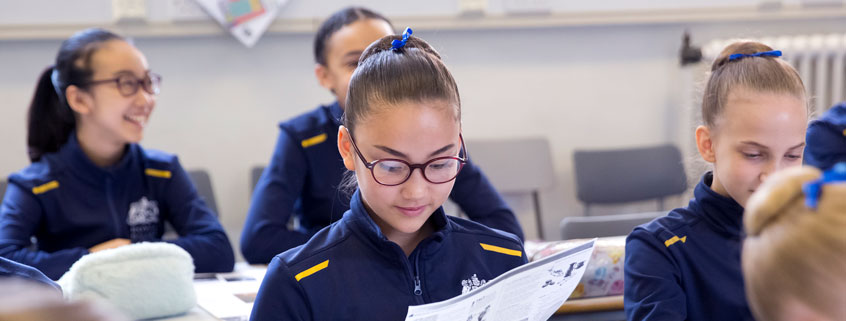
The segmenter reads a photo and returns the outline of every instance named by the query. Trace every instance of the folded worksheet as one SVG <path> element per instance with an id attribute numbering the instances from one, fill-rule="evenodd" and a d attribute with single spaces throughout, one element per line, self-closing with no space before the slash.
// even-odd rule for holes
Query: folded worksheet
<path id="1" fill-rule="evenodd" d="M 406 321 L 468 320 L 479 321 L 544 321 L 549 319 L 567 299 L 576 287 L 584 272 L 593 252 L 596 238 L 576 247 L 527 264 L 511 270 L 488 282 L 476 289 L 448 300 L 424 305 L 410 306 L 407 313 Z"/>

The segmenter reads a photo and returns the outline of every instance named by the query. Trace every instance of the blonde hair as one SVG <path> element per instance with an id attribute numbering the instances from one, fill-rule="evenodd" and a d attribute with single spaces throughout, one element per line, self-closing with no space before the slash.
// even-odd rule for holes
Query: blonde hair
<path id="1" fill-rule="evenodd" d="M 747 235 L 743 246 L 742 263 L 747 297 L 753 313 L 761 320 L 778 320 L 785 316 L 785 307 L 798 303 L 821 315 L 827 316 L 834 320 L 846 320 L 846 271 L 846 183 L 823 185 L 818 207 L 814 210 L 805 206 L 805 197 L 801 185 L 821 177 L 819 170 L 811 167 L 794 167 L 778 172 L 768 179 L 750 199 L 744 215 L 744 224 Z"/>
<path id="2" fill-rule="evenodd" d="M 805 102 L 806 113 L 808 109 L 808 101 L 806 96 L 805 87 L 797 71 L 785 61 L 776 57 L 763 56 L 759 57 L 748 57 L 730 60 L 731 54 L 751 54 L 773 50 L 772 48 L 761 43 L 748 41 L 739 41 L 731 44 L 724 49 L 712 64 L 711 73 L 704 91 L 701 111 L 702 119 L 706 126 L 713 128 L 722 113 L 731 94 L 738 89 L 744 89 L 768 93 L 788 94 L 798 98 Z"/>

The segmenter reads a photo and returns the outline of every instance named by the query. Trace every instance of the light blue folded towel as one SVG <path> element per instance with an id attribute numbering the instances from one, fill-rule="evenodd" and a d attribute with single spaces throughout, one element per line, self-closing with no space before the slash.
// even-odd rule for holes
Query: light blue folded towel
<path id="1" fill-rule="evenodd" d="M 196 305 L 196 297 L 193 286 L 194 265 L 191 255 L 178 246 L 167 243 L 138 243 L 86 255 L 76 262 L 58 282 L 62 287 L 65 297 L 70 300 L 85 298 L 105 299 L 130 317 L 136 319 L 157 318 L 185 313 Z"/>

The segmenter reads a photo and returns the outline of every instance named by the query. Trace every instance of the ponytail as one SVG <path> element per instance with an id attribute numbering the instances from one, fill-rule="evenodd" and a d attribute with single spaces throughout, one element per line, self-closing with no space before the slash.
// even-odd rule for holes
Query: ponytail
<path id="1" fill-rule="evenodd" d="M 124 38 L 106 30 L 95 28 L 79 31 L 63 42 L 57 55 L 55 65 L 50 67 L 43 71 L 39 79 L 31 102 L 29 107 L 27 133 L 27 152 L 32 163 L 41 159 L 45 154 L 56 152 L 67 140 L 76 127 L 75 115 L 68 105 L 65 95 L 66 89 L 72 85 L 85 90 L 93 74 L 91 67 L 91 57 L 101 44 L 110 40 L 125 40 Z"/>
<path id="2" fill-rule="evenodd" d="M 75 127 L 74 115 L 67 104 L 64 98 L 59 96 L 57 90 L 61 90 L 59 84 L 54 84 L 52 77 L 56 68 L 51 66 L 44 71 L 38 81 L 32 101 L 29 108 L 27 134 L 28 156 L 32 162 L 38 161 L 44 154 L 57 151 L 65 142 Z"/>

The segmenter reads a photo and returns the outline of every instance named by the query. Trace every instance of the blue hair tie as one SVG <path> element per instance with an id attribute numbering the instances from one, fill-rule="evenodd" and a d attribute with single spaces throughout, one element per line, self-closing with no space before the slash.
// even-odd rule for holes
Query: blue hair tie
<path id="1" fill-rule="evenodd" d="M 64 96 L 61 89 L 61 87 L 59 81 L 59 75 L 58 71 L 55 67 L 51 67 L 53 68 L 51 75 L 51 80 L 54 90 L 61 100 Z"/>
<path id="2" fill-rule="evenodd" d="M 405 46 L 408 40 L 412 34 L 413 32 L 411 28 L 407 27 L 403 33 L 402 36 L 402 40 L 396 39 L 392 41 L 392 50 L 397 51 Z"/>
<path id="3" fill-rule="evenodd" d="M 836 182 L 846 182 L 846 162 L 841 162 L 834 165 L 830 170 L 823 172 L 822 176 L 820 179 L 810 182 L 804 184 L 802 189 L 806 198 L 806 206 L 812 209 L 816 209 L 821 193 L 822 186 Z"/>
<path id="4" fill-rule="evenodd" d="M 737 60 L 748 57 L 781 57 L 783 53 L 779 50 L 772 50 L 774 51 L 756 52 L 758 53 L 748 54 L 741 54 L 739 53 L 730 55 L 728 60 L 731 61 Z"/>

